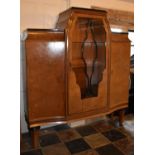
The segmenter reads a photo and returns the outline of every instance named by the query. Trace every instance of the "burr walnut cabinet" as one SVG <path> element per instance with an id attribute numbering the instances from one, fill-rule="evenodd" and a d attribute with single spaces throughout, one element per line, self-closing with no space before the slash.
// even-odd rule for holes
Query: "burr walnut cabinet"
<path id="1" fill-rule="evenodd" d="M 111 33 L 107 17 L 106 12 L 97 10 L 76 8 L 70 8 L 60 14 L 55 29 L 29 29 L 25 31 L 24 47 L 25 57 L 26 97 L 25 111 L 27 123 L 31 132 L 34 148 L 39 145 L 38 139 L 39 135 L 39 127 L 50 122 L 59 122 L 90 118 L 112 113 L 117 110 L 120 110 L 120 122 L 123 122 L 123 112 L 121 109 L 127 108 L 128 104 L 129 67 L 130 53 L 130 42 L 128 39 L 128 34 L 126 33 L 119 34 L 115 33 Z"/>

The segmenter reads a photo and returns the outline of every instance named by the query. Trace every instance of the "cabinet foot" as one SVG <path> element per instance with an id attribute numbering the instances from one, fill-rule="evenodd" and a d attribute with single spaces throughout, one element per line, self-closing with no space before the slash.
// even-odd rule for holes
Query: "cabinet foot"
<path id="1" fill-rule="evenodd" d="M 120 126 L 122 126 L 124 121 L 125 115 L 125 110 L 123 109 L 124 110 L 120 110 L 119 115 L 119 122 Z"/>
<path id="2" fill-rule="evenodd" d="M 40 145 L 39 139 L 40 131 L 40 126 L 38 127 L 31 128 L 29 129 L 30 131 L 32 143 L 32 147 L 35 148 L 39 147 Z"/>

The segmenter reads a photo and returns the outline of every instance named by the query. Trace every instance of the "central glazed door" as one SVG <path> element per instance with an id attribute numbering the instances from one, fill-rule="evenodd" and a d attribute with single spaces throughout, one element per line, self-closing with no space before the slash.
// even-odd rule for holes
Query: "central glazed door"
<path id="1" fill-rule="evenodd" d="M 107 90 L 108 84 L 107 86 L 108 72 L 108 53 L 109 48 L 107 30 L 106 31 L 107 26 L 104 20 L 104 16 L 95 16 L 79 14 L 74 14 L 74 18 L 72 19 L 71 23 L 68 28 L 67 32 L 68 38 L 68 58 L 69 62 L 68 67 L 68 115 L 76 114 L 84 112 L 93 111 L 101 109 L 107 109 Z"/>

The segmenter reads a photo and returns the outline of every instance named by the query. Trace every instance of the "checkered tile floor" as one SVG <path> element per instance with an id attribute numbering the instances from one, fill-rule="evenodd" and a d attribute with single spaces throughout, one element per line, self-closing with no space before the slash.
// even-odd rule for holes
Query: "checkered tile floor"
<path id="1" fill-rule="evenodd" d="M 132 135 L 122 127 L 115 125 L 119 122 L 115 121 L 111 121 L 110 118 L 108 121 L 103 120 L 84 126 L 74 128 L 70 128 L 67 124 L 60 125 L 53 127 L 45 129 L 40 130 L 40 147 L 36 149 L 31 148 L 31 143 L 29 134 L 23 134 L 22 138 L 21 151 L 21 155 L 133 155 L 134 153 L 134 139 Z"/>

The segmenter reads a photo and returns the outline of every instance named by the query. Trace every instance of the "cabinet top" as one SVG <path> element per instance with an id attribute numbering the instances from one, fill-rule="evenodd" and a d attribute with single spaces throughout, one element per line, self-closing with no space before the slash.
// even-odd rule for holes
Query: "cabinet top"
<path id="1" fill-rule="evenodd" d="M 106 11 L 102 10 L 95 9 L 87 8 L 76 7 L 72 7 L 60 13 L 59 15 L 64 14 L 68 12 L 86 12 L 97 13 L 102 13 L 103 14 L 108 13 Z"/>
<path id="2" fill-rule="evenodd" d="M 25 30 L 22 34 L 22 36 L 21 40 L 35 39 L 36 40 L 47 40 L 45 39 L 50 40 L 48 39 L 55 40 L 60 40 L 64 41 L 65 37 L 64 36 L 64 30 L 60 29 L 29 29 Z"/>
<path id="3" fill-rule="evenodd" d="M 101 19 L 102 17 L 105 21 L 106 19 L 107 24 L 109 24 L 107 18 L 107 12 L 102 10 L 101 10 L 86 8 L 72 7 L 60 13 L 59 16 L 58 20 L 56 24 L 56 28 L 61 29 L 65 29 L 70 22 L 72 22 L 73 19 L 79 17 L 85 18 L 87 20 L 89 18 L 97 18 L 95 19 L 99 18 Z"/>

